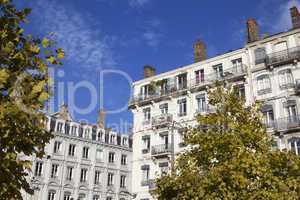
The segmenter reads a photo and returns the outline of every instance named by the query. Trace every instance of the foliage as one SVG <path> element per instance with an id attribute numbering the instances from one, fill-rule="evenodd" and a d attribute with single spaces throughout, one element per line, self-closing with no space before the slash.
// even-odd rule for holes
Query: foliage
<path id="1" fill-rule="evenodd" d="M 160 200 L 188 200 L 192 199 L 199 200 L 221 200 L 248 199 L 253 200 L 262 199 L 279 200 L 284 199 L 297 200 L 300 196 L 300 158 L 295 155 L 291 152 L 275 150 L 272 146 L 273 141 L 261 122 L 261 115 L 259 111 L 259 103 L 247 108 L 244 101 L 236 96 L 236 91 L 219 86 L 209 92 L 209 103 L 215 107 L 216 112 L 206 115 L 198 116 L 197 119 L 199 125 L 195 128 L 189 130 L 184 142 L 189 145 L 189 150 L 183 153 L 177 158 L 174 171 L 170 174 L 157 179 L 157 189 L 152 193 Z"/>
<path id="2" fill-rule="evenodd" d="M 26 18 L 31 10 L 27 8 L 20 10 L 17 9 L 11 0 L 0 0 L 0 99 L 0 195 L 1 199 L 22 199 L 20 192 L 22 189 L 30 193 L 33 192 L 29 184 L 26 179 L 26 175 L 31 168 L 31 162 L 27 160 L 30 155 L 35 154 L 41 157 L 44 152 L 43 150 L 46 143 L 51 139 L 51 135 L 44 128 L 44 116 L 39 111 L 43 109 L 46 101 L 49 97 L 51 93 L 48 74 L 48 68 L 61 64 L 61 60 L 64 56 L 64 51 L 61 49 L 54 49 L 55 44 L 51 37 L 40 39 L 24 33 L 25 31 L 22 27 L 26 26 Z"/>

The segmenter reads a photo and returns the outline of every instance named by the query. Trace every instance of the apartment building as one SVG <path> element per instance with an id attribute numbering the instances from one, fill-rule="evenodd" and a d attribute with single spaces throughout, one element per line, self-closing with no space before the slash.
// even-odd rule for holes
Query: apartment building
<path id="1" fill-rule="evenodd" d="M 132 199 L 131 190 L 131 177 L 132 143 L 131 138 L 127 135 L 121 135 L 104 128 L 104 111 L 100 112 L 97 126 L 86 123 L 79 123 L 74 121 L 70 115 L 66 106 L 61 106 L 59 112 L 50 115 L 46 123 L 47 128 L 55 136 L 45 148 L 46 155 L 41 159 L 32 156 L 32 171 L 30 172 L 29 181 L 34 191 L 34 195 L 24 194 L 24 200 L 93 200 L 127 200 Z"/>
<path id="2" fill-rule="evenodd" d="M 248 106 L 256 100 L 263 101 L 262 111 L 264 116 L 264 121 L 269 131 L 276 139 L 278 148 L 282 149 L 287 148 L 300 155 L 300 120 L 298 116 L 300 85 L 300 74 L 298 61 L 300 56 L 300 17 L 297 7 L 290 8 L 293 27 L 288 31 L 261 38 L 258 31 L 259 27 L 255 20 L 251 19 L 247 21 L 248 42 L 243 48 L 208 59 L 206 53 L 206 45 L 201 41 L 196 41 L 194 47 L 195 63 L 156 75 L 155 68 L 148 65 L 144 67 L 144 79 L 133 83 L 133 94 L 129 106 L 134 118 L 133 137 L 133 157 L 132 170 L 134 179 L 132 183 L 133 192 L 138 200 L 148 200 L 153 199 L 149 192 L 155 188 L 154 179 L 163 173 L 168 173 L 171 169 L 172 162 L 178 153 L 184 151 L 185 147 L 183 139 L 186 127 L 195 125 L 195 114 L 204 113 L 214 112 L 207 101 L 207 89 L 217 80 L 224 80 L 238 89 L 238 95 L 245 97 Z"/>

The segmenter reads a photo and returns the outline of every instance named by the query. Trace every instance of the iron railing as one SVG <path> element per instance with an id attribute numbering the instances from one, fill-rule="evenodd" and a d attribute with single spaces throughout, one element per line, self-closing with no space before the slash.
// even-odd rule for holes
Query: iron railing
<path id="1" fill-rule="evenodd" d="M 246 72 L 246 66 L 242 64 L 225 69 L 222 73 L 217 73 L 205 74 L 205 76 L 201 78 L 192 79 L 187 81 L 187 82 L 180 85 L 176 84 L 167 84 L 167 86 L 162 89 L 158 87 L 153 91 L 152 91 L 147 94 L 139 94 L 135 96 L 132 96 L 129 103 L 130 105 L 141 102 L 146 101 L 151 101 L 156 99 L 159 98 L 172 95 L 178 93 L 189 90 L 199 87 L 208 85 L 213 83 L 216 81 L 220 81 L 234 78 L 245 74 Z"/>
<path id="2" fill-rule="evenodd" d="M 172 152 L 171 145 L 172 144 L 161 144 L 163 145 L 158 145 L 152 146 L 151 150 L 151 154 L 155 156 L 155 155 L 168 154 Z"/>
<path id="3" fill-rule="evenodd" d="M 173 118 L 172 114 L 161 114 L 163 115 L 156 116 L 152 118 L 152 126 L 157 127 L 155 126 L 160 126 L 167 125 L 171 123 L 172 123 L 173 119 Z"/>
<path id="4" fill-rule="evenodd" d="M 300 116 L 298 115 L 294 115 L 296 116 L 284 117 L 286 118 L 281 118 L 267 122 L 263 122 L 267 128 L 271 128 L 275 130 L 282 131 L 291 129 L 296 128 L 300 128 Z"/>
<path id="5" fill-rule="evenodd" d="M 289 48 L 285 50 L 277 52 L 272 53 L 267 55 L 266 58 L 266 65 L 270 66 L 274 66 L 280 64 L 288 62 L 291 62 L 295 60 L 300 58 L 300 46 L 296 46 L 298 47 L 290 48 Z"/>

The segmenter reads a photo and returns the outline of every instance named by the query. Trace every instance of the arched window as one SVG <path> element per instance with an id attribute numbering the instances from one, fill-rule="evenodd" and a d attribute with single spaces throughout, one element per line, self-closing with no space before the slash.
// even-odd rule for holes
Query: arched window
<path id="1" fill-rule="evenodd" d="M 271 91 L 271 83 L 270 79 L 268 75 L 262 75 L 257 78 L 257 91 L 258 95 L 267 94 L 265 93 L 270 93 Z"/>
<path id="2" fill-rule="evenodd" d="M 289 146 L 292 152 L 293 152 L 297 155 L 300 155 L 300 138 L 293 138 L 289 140 L 288 139 Z"/>
<path id="3" fill-rule="evenodd" d="M 294 83 L 293 77 L 290 69 L 285 69 L 287 70 L 281 70 L 279 73 L 279 81 L 280 89 L 284 89 L 293 87 Z"/>
<path id="4" fill-rule="evenodd" d="M 259 48 L 254 50 L 255 58 L 255 62 L 256 66 L 258 64 L 264 63 L 266 58 L 266 53 L 265 48 Z"/>

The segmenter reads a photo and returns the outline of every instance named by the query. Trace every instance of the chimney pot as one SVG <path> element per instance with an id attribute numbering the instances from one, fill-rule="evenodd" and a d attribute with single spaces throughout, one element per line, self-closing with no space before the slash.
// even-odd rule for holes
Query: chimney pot
<path id="1" fill-rule="evenodd" d="M 205 43 L 200 40 L 198 40 L 194 43 L 193 48 L 194 46 L 194 61 L 195 63 L 198 62 L 202 61 L 207 59 L 206 47 Z"/>
<path id="2" fill-rule="evenodd" d="M 293 29 L 300 28 L 300 15 L 298 10 L 296 6 L 295 6 L 291 8 L 290 7 L 290 12 L 292 23 L 292 27 Z"/>
<path id="3" fill-rule="evenodd" d="M 247 31 L 248 35 L 247 37 L 248 41 L 247 42 L 249 43 L 254 42 L 259 40 L 259 28 L 257 23 L 256 20 L 252 19 L 248 19 L 247 22 Z"/>
<path id="4" fill-rule="evenodd" d="M 145 65 L 144 68 L 144 78 L 148 78 L 154 76 L 155 76 L 156 72 L 156 69 L 153 67 L 149 65 Z"/>
<path id="5" fill-rule="evenodd" d="M 104 110 L 102 109 L 101 109 L 98 114 L 98 122 L 97 122 L 99 127 L 104 129 L 105 127 L 105 116 L 106 114 Z"/>

